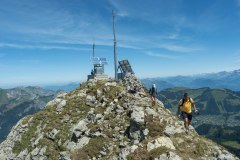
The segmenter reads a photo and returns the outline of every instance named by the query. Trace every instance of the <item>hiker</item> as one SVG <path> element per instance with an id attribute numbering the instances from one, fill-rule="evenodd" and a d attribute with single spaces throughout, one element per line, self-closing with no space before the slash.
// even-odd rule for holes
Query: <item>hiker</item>
<path id="1" fill-rule="evenodd" d="M 157 89 L 155 84 L 153 84 L 149 91 L 149 92 L 151 96 L 152 106 L 156 105 L 156 99 L 157 93 Z"/>
<path id="2" fill-rule="evenodd" d="M 186 131 L 187 134 L 189 131 L 189 126 L 191 122 L 192 118 L 192 105 L 194 108 L 195 113 L 197 113 L 197 111 L 194 100 L 188 96 L 188 93 L 184 93 L 184 95 L 183 99 L 180 100 L 178 104 L 178 115 L 179 119 L 182 113 L 182 117 L 184 118 L 184 124 Z M 181 109 L 181 114 L 180 113 L 180 107 Z"/>

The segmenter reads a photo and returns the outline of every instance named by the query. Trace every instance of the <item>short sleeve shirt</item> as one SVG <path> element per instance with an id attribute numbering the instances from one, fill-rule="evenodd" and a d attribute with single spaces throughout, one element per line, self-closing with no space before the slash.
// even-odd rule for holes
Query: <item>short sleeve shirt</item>
<path id="1" fill-rule="evenodd" d="M 187 113 L 191 113 L 192 111 L 192 104 L 194 104 L 194 100 L 191 98 L 189 98 L 186 102 L 185 100 L 183 106 L 182 103 L 183 99 L 180 100 L 178 104 L 179 105 L 181 106 L 182 104 L 182 111 Z"/>

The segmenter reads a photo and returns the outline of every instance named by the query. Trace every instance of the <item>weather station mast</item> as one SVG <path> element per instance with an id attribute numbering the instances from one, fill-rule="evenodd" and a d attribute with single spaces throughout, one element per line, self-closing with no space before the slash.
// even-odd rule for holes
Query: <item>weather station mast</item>
<path id="1" fill-rule="evenodd" d="M 118 67 L 117 66 L 117 59 L 116 46 L 116 42 L 117 44 L 116 40 L 115 27 L 115 14 L 113 9 L 112 11 L 113 23 L 113 27 L 114 41 L 114 59 L 115 73 L 115 80 L 118 80 L 118 76 L 117 71 Z"/>

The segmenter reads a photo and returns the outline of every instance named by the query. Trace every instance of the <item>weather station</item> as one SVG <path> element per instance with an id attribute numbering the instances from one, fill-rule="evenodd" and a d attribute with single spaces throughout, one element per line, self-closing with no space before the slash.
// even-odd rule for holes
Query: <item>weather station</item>
<path id="1" fill-rule="evenodd" d="M 88 75 L 88 80 L 91 79 L 99 79 L 97 80 L 107 79 L 108 77 L 104 72 L 104 65 L 105 65 L 109 64 L 107 63 L 107 59 L 102 57 L 95 57 L 95 45 L 93 41 L 93 57 L 92 55 L 91 59 L 93 66 L 93 68 L 90 75 Z"/>

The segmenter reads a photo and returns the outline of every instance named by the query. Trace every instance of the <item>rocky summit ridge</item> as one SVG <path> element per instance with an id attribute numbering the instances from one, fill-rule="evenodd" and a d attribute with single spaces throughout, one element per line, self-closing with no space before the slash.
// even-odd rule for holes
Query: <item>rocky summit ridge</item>
<path id="1" fill-rule="evenodd" d="M 103 80 L 90 80 L 84 83 L 77 89 L 67 94 L 66 93 L 59 95 L 53 100 L 49 102 L 43 110 L 33 115 L 25 117 L 18 122 L 12 129 L 6 140 L 0 144 L 0 159 L 29 160 L 44 160 L 51 159 L 70 160 L 101 159 L 126 160 L 152 159 L 161 160 L 167 159 L 176 160 L 186 159 L 193 160 L 197 159 L 210 160 L 240 160 L 225 149 L 212 141 L 198 135 L 192 126 L 188 135 L 185 133 L 182 121 L 172 115 L 170 111 L 166 109 L 160 101 L 157 101 L 157 106 L 151 107 L 151 100 L 146 88 L 138 80 L 134 75 L 129 75 L 117 82 L 111 79 Z"/>

